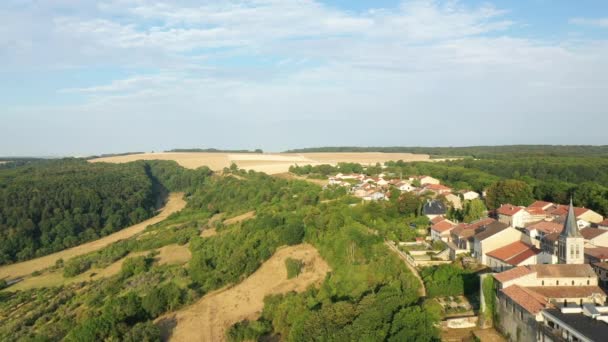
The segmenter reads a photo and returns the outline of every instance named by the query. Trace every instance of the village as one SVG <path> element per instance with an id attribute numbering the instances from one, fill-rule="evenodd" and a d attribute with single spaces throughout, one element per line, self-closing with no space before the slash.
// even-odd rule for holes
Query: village
<path id="1" fill-rule="evenodd" d="M 467 223 L 448 218 L 450 210 L 461 209 L 470 201 L 483 199 L 486 194 L 468 190 L 456 191 L 442 184 L 440 180 L 426 175 L 392 177 L 381 173 L 376 178 L 360 174 L 339 174 L 329 177 L 327 186 L 346 187 L 351 195 L 365 201 L 385 201 L 395 194 L 394 189 L 421 197 L 422 206 L 420 214 L 429 218 L 429 229 L 421 231 L 415 241 L 401 241 L 389 242 L 413 271 L 420 272 L 429 266 L 457 263 L 473 268 L 480 278 L 478 303 L 469 302 L 464 298 L 441 298 L 441 304 L 456 313 L 455 319 L 445 319 L 444 326 L 451 329 L 463 329 L 482 326 L 492 326 L 510 341 L 604 341 L 608 335 L 608 307 L 606 303 L 608 284 L 608 219 L 588 208 L 576 207 L 571 203 L 552 203 L 538 200 L 525 207 L 504 203 L 494 210 L 486 211 L 482 217 Z"/>

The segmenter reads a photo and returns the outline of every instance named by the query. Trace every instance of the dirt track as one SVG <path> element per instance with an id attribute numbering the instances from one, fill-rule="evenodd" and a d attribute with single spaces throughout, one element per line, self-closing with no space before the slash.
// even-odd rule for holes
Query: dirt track
<path id="1" fill-rule="evenodd" d="M 52 254 L 38 258 L 18 263 L 0 267 L 0 279 L 12 279 L 22 277 L 30 274 L 35 271 L 41 270 L 55 265 L 56 261 L 60 259 L 66 261 L 71 258 L 101 249 L 117 241 L 129 238 L 142 231 L 148 226 L 159 222 L 163 220 L 173 213 L 179 211 L 185 207 L 186 203 L 183 198 L 183 193 L 171 193 L 168 202 L 158 215 L 145 221 L 112 234 L 97 240 L 90 242 Z"/>
<path id="2" fill-rule="evenodd" d="M 224 289 L 208 294 L 191 306 L 177 312 L 168 314 L 156 320 L 162 331 L 164 340 L 177 341 L 224 341 L 227 329 L 233 324 L 245 319 L 256 319 L 263 308 L 264 296 L 292 291 L 302 292 L 312 284 L 319 284 L 330 269 L 326 262 L 322 259 L 315 248 L 307 243 L 296 246 L 281 248 L 252 275 L 241 283 L 231 288 Z M 288 257 L 303 260 L 305 264 L 303 271 L 297 278 L 287 280 L 285 261 Z"/>

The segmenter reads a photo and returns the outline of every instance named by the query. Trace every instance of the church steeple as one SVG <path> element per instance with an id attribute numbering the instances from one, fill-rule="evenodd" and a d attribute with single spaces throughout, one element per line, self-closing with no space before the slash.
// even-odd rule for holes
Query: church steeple
<path id="1" fill-rule="evenodd" d="M 571 197 L 570 204 L 562 232 L 560 234 L 558 242 L 558 259 L 560 264 L 584 264 L 584 239 L 578 229 L 573 203 Z"/>
<path id="2" fill-rule="evenodd" d="M 561 233 L 562 236 L 567 237 L 582 237 L 578 229 L 578 227 L 575 213 L 574 212 L 574 208 L 573 203 L 571 197 L 569 207 L 567 215 L 564 223 L 564 227 Z"/>

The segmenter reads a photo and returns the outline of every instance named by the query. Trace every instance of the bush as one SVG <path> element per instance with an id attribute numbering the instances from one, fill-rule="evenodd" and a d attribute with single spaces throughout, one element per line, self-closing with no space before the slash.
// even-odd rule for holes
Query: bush
<path id="1" fill-rule="evenodd" d="M 285 259 L 285 263 L 287 271 L 287 275 L 288 279 L 291 279 L 298 276 L 301 272 L 302 269 L 304 265 L 303 261 L 290 258 Z"/>
<path id="2" fill-rule="evenodd" d="M 270 323 L 266 321 L 253 321 L 253 322 L 245 320 L 237 323 L 231 327 L 226 333 L 226 337 L 228 341 L 232 342 L 251 341 L 256 341 L 262 336 L 272 331 L 272 328 Z"/>
<path id="3" fill-rule="evenodd" d="M 73 277 L 82 273 L 90 269 L 92 265 L 92 261 L 86 258 L 78 258 L 78 257 L 69 260 L 64 266 L 63 275 L 65 277 Z"/>

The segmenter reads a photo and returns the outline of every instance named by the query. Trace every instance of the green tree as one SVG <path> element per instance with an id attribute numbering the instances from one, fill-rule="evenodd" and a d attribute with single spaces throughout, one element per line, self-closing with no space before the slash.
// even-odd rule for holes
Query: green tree
<path id="1" fill-rule="evenodd" d="M 465 201 L 463 212 L 464 214 L 462 219 L 466 222 L 471 222 L 479 219 L 485 217 L 487 213 L 487 209 L 484 204 L 482 200 L 478 199 L 474 199 L 469 201 Z"/>
<path id="2" fill-rule="evenodd" d="M 522 181 L 508 179 L 510 180 L 502 180 L 493 184 L 487 189 L 486 196 L 486 205 L 491 209 L 496 209 L 502 204 L 509 203 L 515 205 L 522 205 L 527 206 L 534 200 L 530 186 L 526 183 Z"/>

